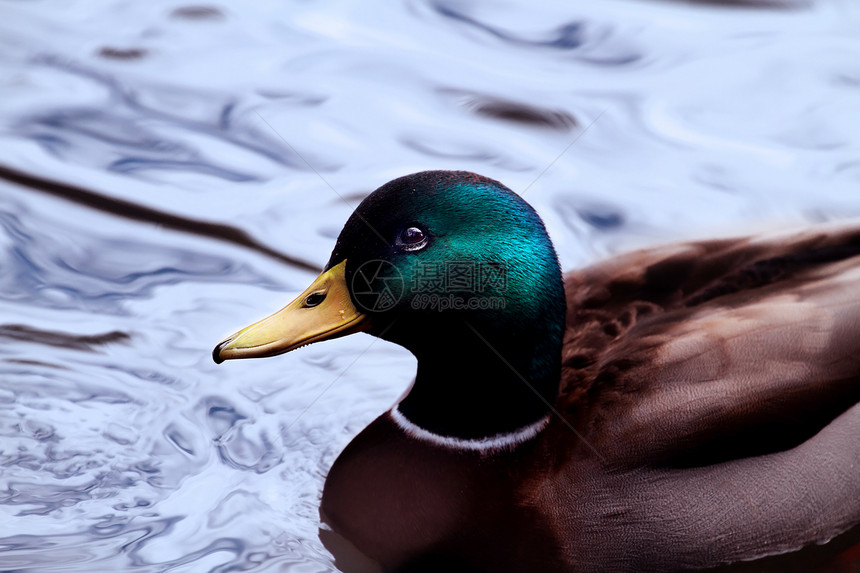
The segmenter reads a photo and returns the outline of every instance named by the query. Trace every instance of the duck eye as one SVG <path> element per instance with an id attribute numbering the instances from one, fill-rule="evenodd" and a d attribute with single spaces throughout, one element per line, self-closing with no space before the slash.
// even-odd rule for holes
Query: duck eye
<path id="1" fill-rule="evenodd" d="M 424 238 L 424 234 L 422 230 L 416 227 L 410 227 L 401 232 L 401 241 L 405 244 L 413 244 L 421 242 Z"/>
<path id="2" fill-rule="evenodd" d="M 413 226 L 405 229 L 399 235 L 397 242 L 399 246 L 405 250 L 412 251 L 418 250 L 424 247 L 427 242 L 427 237 L 424 231 L 417 227 Z"/>

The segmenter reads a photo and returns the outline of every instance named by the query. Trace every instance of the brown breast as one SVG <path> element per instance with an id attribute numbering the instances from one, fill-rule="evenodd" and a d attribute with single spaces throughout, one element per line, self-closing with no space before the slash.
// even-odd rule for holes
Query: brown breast
<path id="1" fill-rule="evenodd" d="M 408 436 L 385 414 L 372 423 L 350 443 L 334 464 L 326 480 L 320 512 L 332 529 L 353 543 L 361 552 L 382 564 L 386 570 L 520 571 L 530 562 L 530 570 L 549 571 L 558 569 L 556 541 L 537 511 L 516 493 L 536 461 L 534 448 L 525 444 L 514 451 L 490 456 L 478 451 L 453 450 Z"/>

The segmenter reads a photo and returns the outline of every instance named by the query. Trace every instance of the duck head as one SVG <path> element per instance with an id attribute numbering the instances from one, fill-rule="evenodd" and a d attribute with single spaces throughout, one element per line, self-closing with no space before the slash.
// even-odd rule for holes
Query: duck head
<path id="1" fill-rule="evenodd" d="M 564 291 L 558 260 L 541 219 L 527 203 L 499 182 L 468 172 L 428 171 L 394 179 L 366 197 L 346 222 L 323 273 L 304 292 L 282 310 L 222 341 L 213 352 L 214 361 L 277 355 L 311 343 L 362 331 L 407 347 L 418 359 L 418 372 L 412 389 L 397 407 L 402 415 L 423 429 L 440 435 L 467 439 L 482 438 L 512 431 L 546 416 L 558 390 L 565 311 Z"/>

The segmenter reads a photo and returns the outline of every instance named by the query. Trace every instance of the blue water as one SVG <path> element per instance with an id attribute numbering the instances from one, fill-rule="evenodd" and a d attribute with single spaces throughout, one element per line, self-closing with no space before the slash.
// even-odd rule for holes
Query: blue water
<path id="1" fill-rule="evenodd" d="M 0 571 L 335 571 L 318 538 L 318 499 L 326 472 L 345 443 L 406 390 L 416 365 L 405 350 L 360 334 L 271 359 L 213 365 L 210 350 L 223 336 L 287 303 L 325 262 L 343 222 L 362 196 L 393 177 L 424 169 L 467 169 L 498 179 L 522 194 L 543 215 L 566 269 L 638 246 L 686 238 L 756 232 L 860 215 L 860 5 L 852 0 L 703 3 L 641 0 L 545 3 L 539 8 L 504 2 L 253 2 L 188 6 L 178 2 L 0 2 L 0 166 L 67 186 L 43 187 L 0 181 Z"/>

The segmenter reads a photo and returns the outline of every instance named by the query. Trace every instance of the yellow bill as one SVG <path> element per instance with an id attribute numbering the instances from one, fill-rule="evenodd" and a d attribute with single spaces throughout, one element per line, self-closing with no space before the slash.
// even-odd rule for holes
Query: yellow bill
<path id="1" fill-rule="evenodd" d="M 319 276 L 304 292 L 280 311 L 240 331 L 218 344 L 213 352 L 213 359 L 217 364 L 229 359 L 265 357 L 284 353 L 304 345 L 323 340 L 330 339 L 365 330 L 370 326 L 367 316 L 356 309 L 351 300 L 345 278 L 346 261 L 344 260 Z"/>

